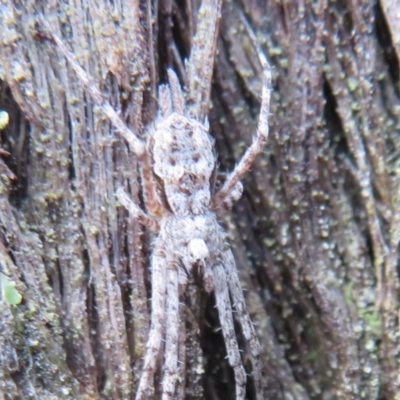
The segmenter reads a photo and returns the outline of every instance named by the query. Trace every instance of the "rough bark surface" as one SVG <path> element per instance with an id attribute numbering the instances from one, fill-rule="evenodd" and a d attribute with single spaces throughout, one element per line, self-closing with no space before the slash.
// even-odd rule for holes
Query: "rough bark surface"
<path id="1" fill-rule="evenodd" d="M 228 229 L 249 309 L 264 349 L 262 359 L 265 399 L 400 399 L 399 258 L 400 222 L 400 179 L 399 6 L 393 1 L 318 0 L 313 2 L 226 0 L 223 7 L 209 118 L 222 170 L 231 170 L 251 140 L 257 124 L 261 86 L 261 70 L 247 30 L 250 25 L 274 68 L 270 136 L 265 154 L 259 158 L 245 181 L 245 195 L 223 222 Z M 150 316 L 149 257 L 151 237 L 139 224 L 129 219 L 114 197 L 116 187 L 129 180 L 131 195 L 138 203 L 142 202 L 137 161 L 92 101 L 58 50 L 41 36 L 36 24 L 42 19 L 63 39 L 82 67 L 91 74 L 120 115 L 137 132 L 144 132 L 156 113 L 156 85 L 166 79 L 166 67 L 173 67 L 185 82 L 184 59 L 188 57 L 196 25 L 199 0 L 176 1 L 18 2 L 2 0 L 0 11 L 0 108 L 8 112 L 11 121 L 2 132 L 2 147 L 11 154 L 0 159 L 0 272 L 2 295 L 0 302 L 0 399 L 132 399 L 140 373 Z M 205 302 L 194 287 L 184 303 L 186 329 L 180 333 L 187 346 L 181 399 L 231 399 L 234 394 L 233 375 L 225 359 L 225 352 L 212 297 Z M 12 282 L 23 300 L 13 305 L 4 288 Z M 249 386 L 248 399 L 254 398 Z"/>

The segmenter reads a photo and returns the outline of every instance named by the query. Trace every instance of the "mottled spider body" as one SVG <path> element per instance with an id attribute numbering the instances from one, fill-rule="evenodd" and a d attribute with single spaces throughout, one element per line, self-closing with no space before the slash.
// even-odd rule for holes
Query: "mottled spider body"
<path id="1" fill-rule="evenodd" d="M 162 195 L 172 213 L 177 215 L 198 214 L 208 208 L 211 199 L 210 188 L 210 179 L 215 167 L 215 162 L 212 149 L 212 143 L 207 130 L 200 122 L 187 118 L 174 112 L 166 118 L 165 123 L 160 123 L 155 129 L 149 140 L 150 144 L 154 143 L 151 150 L 153 161 L 153 170 L 162 187 Z"/>
<path id="2" fill-rule="evenodd" d="M 214 178 L 216 171 L 216 160 L 207 120 L 202 114 L 200 104 L 196 104 L 198 117 L 193 117 L 186 107 L 184 95 L 176 75 L 172 70 L 168 70 L 169 84 L 159 86 L 159 112 L 154 124 L 149 130 L 146 143 L 129 129 L 102 95 L 96 85 L 79 65 L 60 39 L 49 30 L 46 34 L 61 50 L 90 94 L 128 144 L 132 152 L 138 157 L 141 166 L 143 190 L 146 212 L 133 202 L 123 188 L 118 188 L 116 194 L 122 205 L 128 209 L 130 216 L 151 229 L 157 235 L 152 243 L 151 267 L 151 323 L 144 356 L 143 368 L 136 394 L 136 400 L 153 399 L 155 391 L 155 375 L 163 352 L 163 367 L 160 391 L 163 400 L 172 400 L 176 398 L 179 384 L 179 355 L 185 353 L 184 342 L 179 340 L 180 319 L 179 304 L 180 294 L 184 293 L 188 281 L 198 277 L 208 293 L 214 292 L 229 363 L 235 372 L 236 400 L 243 400 L 245 396 L 246 377 L 235 332 L 234 319 L 238 321 L 251 352 L 252 372 L 257 400 L 263 399 L 258 361 L 260 346 L 246 307 L 233 255 L 228 245 L 225 234 L 217 220 L 216 211 L 231 206 L 240 196 L 242 187 L 239 181 L 249 169 L 254 160 L 263 149 L 268 135 L 268 120 L 271 74 L 269 66 L 263 54 L 259 52 L 260 60 L 263 67 L 263 81 L 262 101 L 257 132 L 253 142 L 235 168 L 226 178 L 221 188 L 214 193 Z M 204 87 L 209 87 L 210 82 L 202 82 Z"/>
<path id="3" fill-rule="evenodd" d="M 169 70 L 169 85 L 160 86 L 160 115 L 149 133 L 147 148 L 151 155 L 154 175 L 158 183 L 162 209 L 161 216 L 155 218 L 159 228 L 157 238 L 154 243 L 152 262 L 152 319 L 142 375 L 136 399 L 151 398 L 154 394 L 153 380 L 156 367 L 155 360 L 162 347 L 162 339 L 165 338 L 165 357 L 163 387 L 162 391 L 164 399 L 173 399 L 178 378 L 178 370 L 179 293 L 184 292 L 187 281 L 195 276 L 203 281 L 203 288 L 209 293 L 214 291 L 229 362 L 234 369 L 236 385 L 236 399 L 243 399 L 245 395 L 246 374 L 242 363 L 234 327 L 233 312 L 234 308 L 245 338 L 249 341 L 252 354 L 256 359 L 260 352 L 257 337 L 247 312 L 232 253 L 226 240 L 224 231 L 218 223 L 216 214 L 211 208 L 212 199 L 211 185 L 216 163 L 212 139 L 208 131 L 208 125 L 190 117 L 186 110 L 184 98 L 175 73 Z M 119 198 L 124 205 L 131 210 L 135 207 L 126 195 L 119 192 Z"/>

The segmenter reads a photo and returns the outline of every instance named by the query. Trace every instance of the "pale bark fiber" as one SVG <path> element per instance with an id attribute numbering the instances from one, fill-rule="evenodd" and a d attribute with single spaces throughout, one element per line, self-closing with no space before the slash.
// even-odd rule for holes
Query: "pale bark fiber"
<path id="1" fill-rule="evenodd" d="M 221 170 L 230 171 L 250 143 L 257 126 L 261 88 L 261 69 L 247 29 L 251 25 L 274 70 L 269 137 L 265 153 L 256 162 L 244 183 L 244 195 L 225 220 L 249 311 L 263 347 L 261 362 L 265 399 L 400 399 L 399 339 L 400 142 L 399 47 L 398 6 L 393 1 L 232 1 L 224 1 L 209 116 Z M 135 202 L 142 203 L 137 160 L 83 88 L 76 75 L 54 45 L 41 36 L 35 26 L 41 17 L 74 53 L 79 64 L 92 76 L 112 105 L 134 131 L 142 133 L 155 117 L 157 84 L 166 81 L 166 69 L 171 66 L 185 84 L 184 60 L 190 53 L 200 1 L 48 2 L 16 2 L 2 0 L 0 11 L 0 108 L 9 112 L 10 123 L 2 132 L 2 147 L 12 154 L 0 160 L 0 271 L 13 281 L 24 300 L 15 306 L 0 298 L 0 399 L 132 399 L 140 376 L 150 317 L 149 259 L 152 235 L 117 204 L 114 190 L 127 180 Z M 194 284 L 186 292 L 179 311 L 186 322 L 178 337 L 188 349 L 182 361 L 180 399 L 234 399 L 235 382 L 226 355 L 213 297 L 205 298 Z M 255 399 L 250 381 L 247 399 Z"/>

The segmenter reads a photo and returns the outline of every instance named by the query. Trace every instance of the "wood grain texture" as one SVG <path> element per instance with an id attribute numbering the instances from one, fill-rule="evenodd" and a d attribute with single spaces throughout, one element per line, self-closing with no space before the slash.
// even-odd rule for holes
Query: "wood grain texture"
<path id="1" fill-rule="evenodd" d="M 258 159 L 244 182 L 244 196 L 225 220 L 247 304 L 263 347 L 262 364 L 266 399 L 395 399 L 400 391 L 399 372 L 399 188 L 399 74 L 398 45 L 391 17 L 385 20 L 385 4 L 365 0 L 357 2 L 319 0 L 313 1 L 224 1 L 213 81 L 209 118 L 221 169 L 229 172 L 251 142 L 256 128 L 261 88 L 261 70 L 245 26 L 251 25 L 274 70 L 270 133 L 265 153 Z M 157 83 L 166 81 L 168 67 L 172 67 L 184 83 L 184 61 L 189 55 L 200 1 L 150 1 L 34 3 L 2 0 L 0 11 L 0 107 L 10 114 L 10 123 L 2 133 L 2 146 L 12 154 L 0 160 L 0 266 L 24 298 L 18 306 L 0 301 L 0 399 L 132 399 L 140 373 L 149 324 L 149 231 L 128 219 L 116 203 L 114 189 L 126 179 L 137 203 L 141 204 L 137 162 L 80 85 L 66 61 L 35 30 L 37 19 L 43 16 L 96 81 L 113 106 L 132 129 L 140 133 L 155 116 Z M 182 311 L 186 332 L 180 332 L 188 350 L 181 372 L 187 386 L 180 399 L 231 399 L 234 395 L 233 371 L 228 365 L 213 300 L 188 295 Z M 17 178 L 10 180 L 8 167 Z M 248 399 L 255 398 L 248 387 Z"/>

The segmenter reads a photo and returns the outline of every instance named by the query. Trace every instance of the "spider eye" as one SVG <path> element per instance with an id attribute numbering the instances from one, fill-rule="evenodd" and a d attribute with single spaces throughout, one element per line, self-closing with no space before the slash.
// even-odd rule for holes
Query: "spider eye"
<path id="1" fill-rule="evenodd" d="M 200 154 L 198 153 L 194 153 L 192 157 L 192 160 L 197 163 L 198 162 L 200 158 Z"/>

